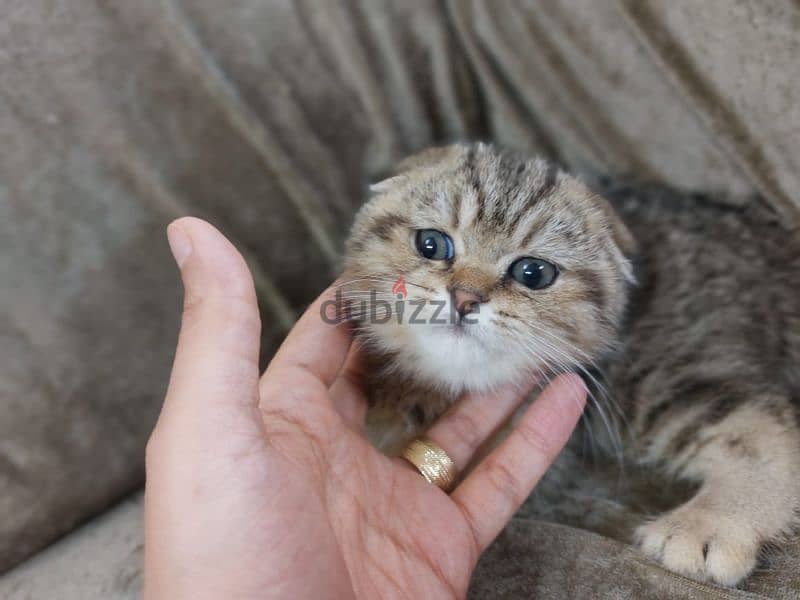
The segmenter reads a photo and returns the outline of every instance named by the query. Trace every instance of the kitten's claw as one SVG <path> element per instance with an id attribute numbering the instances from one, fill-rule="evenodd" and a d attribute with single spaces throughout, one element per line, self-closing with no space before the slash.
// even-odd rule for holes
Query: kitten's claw
<path id="1" fill-rule="evenodd" d="M 670 570 L 699 581 L 707 581 L 726 586 L 734 586 L 747 576 L 756 566 L 760 544 L 756 533 L 737 516 L 691 506 L 683 506 L 653 521 L 639 527 L 636 532 L 636 538 L 644 554 L 660 562 Z"/>

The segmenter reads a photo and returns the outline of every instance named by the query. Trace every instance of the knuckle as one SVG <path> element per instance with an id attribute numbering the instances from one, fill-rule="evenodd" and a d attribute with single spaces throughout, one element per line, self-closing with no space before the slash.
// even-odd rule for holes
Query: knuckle
<path id="1" fill-rule="evenodd" d="M 251 299 L 238 295 L 204 295 L 187 293 L 184 300 L 183 313 L 183 324 L 191 325 L 203 320 L 208 317 L 212 316 L 216 319 L 220 319 L 227 323 L 249 329 L 260 326 L 260 317 L 257 306 Z"/>
<path id="2" fill-rule="evenodd" d="M 521 503 L 527 494 L 524 484 L 516 474 L 503 462 L 499 460 L 489 461 L 485 468 L 485 477 L 490 486 L 510 504 L 515 506 Z"/>
<path id="3" fill-rule="evenodd" d="M 557 455 L 558 449 L 554 443 L 547 438 L 542 430 L 535 426 L 525 425 L 523 424 L 518 427 L 517 432 L 524 442 L 533 452 L 545 457 L 550 461 Z"/>
<path id="4" fill-rule="evenodd" d="M 461 411 L 456 411 L 450 415 L 446 424 L 447 428 L 451 431 L 451 435 L 459 442 L 470 448 L 477 446 L 482 442 L 481 425 L 476 416 L 470 413 Z"/>
<path id="5" fill-rule="evenodd" d="M 183 307 L 183 319 L 184 323 L 191 322 L 197 319 L 202 307 L 204 304 L 204 300 L 203 296 L 197 294 L 191 293 L 187 291 L 184 298 Z"/>

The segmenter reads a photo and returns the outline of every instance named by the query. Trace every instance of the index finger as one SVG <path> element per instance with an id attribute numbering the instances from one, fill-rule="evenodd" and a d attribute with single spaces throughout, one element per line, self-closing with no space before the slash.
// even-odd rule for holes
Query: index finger
<path id="1" fill-rule="evenodd" d="M 308 372 L 327 386 L 331 385 L 340 371 L 352 342 L 352 329 L 346 324 L 338 324 L 335 318 L 337 302 L 336 298 L 337 282 L 333 282 L 309 307 L 294 326 L 270 363 L 261 379 L 262 386 L 271 374 L 282 369 L 301 369 Z"/>

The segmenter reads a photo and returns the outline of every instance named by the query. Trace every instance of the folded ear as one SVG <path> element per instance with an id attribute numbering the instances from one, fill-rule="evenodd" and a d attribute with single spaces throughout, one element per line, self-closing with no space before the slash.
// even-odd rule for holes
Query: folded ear
<path id="1" fill-rule="evenodd" d="M 379 194 L 387 192 L 401 182 L 406 177 L 403 175 L 395 175 L 378 182 L 369 185 L 369 189 L 372 194 Z"/>
<path id="2" fill-rule="evenodd" d="M 618 215 L 615 213 L 611 220 L 612 234 L 615 244 L 620 251 L 623 262 L 623 271 L 625 278 L 629 283 L 633 284 L 637 283 L 634 271 L 634 259 L 638 251 L 638 245 L 634 237 L 628 228 Z"/>
<path id="3" fill-rule="evenodd" d="M 608 200 L 596 193 L 592 193 L 592 197 L 604 215 L 610 231 L 610 236 L 615 248 L 615 254 L 626 280 L 630 283 L 636 283 L 633 266 L 633 262 L 638 252 L 638 245 L 632 233 Z"/>
<path id="4" fill-rule="evenodd" d="M 441 166 L 449 162 L 456 162 L 462 155 L 468 151 L 468 146 L 461 144 L 452 144 L 452 145 L 428 148 L 412 155 L 404 159 L 400 162 L 395 170 L 395 174 L 399 174 L 423 167 Z"/>
<path id="5" fill-rule="evenodd" d="M 391 189 L 406 179 L 409 173 L 421 168 L 431 168 L 445 166 L 451 162 L 455 163 L 467 150 L 467 146 L 459 143 L 447 146 L 427 148 L 404 159 L 392 170 L 391 176 L 376 183 L 370 185 L 370 191 L 374 194 L 383 193 Z"/>

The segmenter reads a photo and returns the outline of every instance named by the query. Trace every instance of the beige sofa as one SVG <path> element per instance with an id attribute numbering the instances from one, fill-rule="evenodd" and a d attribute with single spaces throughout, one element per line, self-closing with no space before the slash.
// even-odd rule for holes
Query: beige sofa
<path id="1" fill-rule="evenodd" d="M 0 598 L 103 598 L 136 596 L 140 585 L 142 450 L 161 403 L 177 331 L 180 290 L 164 237 L 164 225 L 178 215 L 193 214 L 213 220 L 244 251 L 255 274 L 263 311 L 265 361 L 303 306 L 335 275 L 343 237 L 368 181 L 383 174 L 401 156 L 427 145 L 453 139 L 485 139 L 554 158 L 581 173 L 632 174 L 690 190 L 723 192 L 726 203 L 766 202 L 788 228 L 800 224 L 800 9 L 793 0 L 607 0 L 408 0 L 294 1 L 136 0 L 131 2 L 0 0 L 0 504 Z M 612 490 L 603 497 L 562 498 L 546 509 L 535 503 L 509 528 L 480 566 L 473 588 L 474 597 L 799 597 L 800 547 L 771 555 L 741 591 L 721 591 L 689 582 L 643 560 L 627 542 L 627 532 L 650 508 L 631 501 L 627 491 Z M 608 488 L 603 473 L 586 478 Z M 581 511 L 558 511 L 558 501 Z"/>

